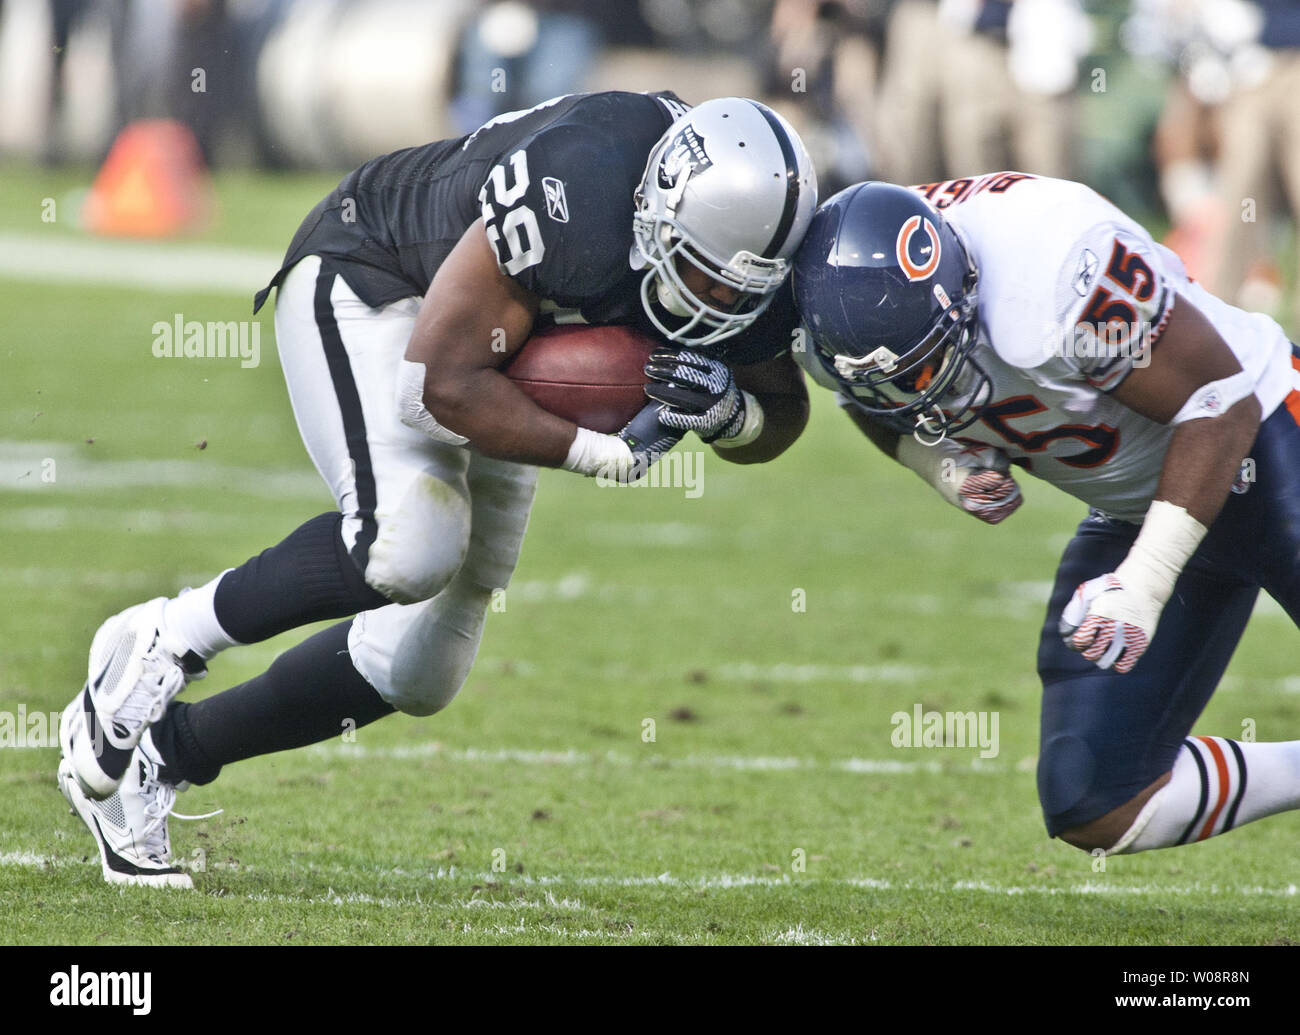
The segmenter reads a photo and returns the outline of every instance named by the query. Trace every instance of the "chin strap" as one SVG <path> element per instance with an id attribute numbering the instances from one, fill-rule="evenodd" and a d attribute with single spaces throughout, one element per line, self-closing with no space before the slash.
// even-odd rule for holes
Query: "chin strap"
<path id="1" fill-rule="evenodd" d="M 936 428 L 932 422 L 932 418 L 928 417 L 923 413 L 917 413 L 916 418 L 916 424 L 911 433 L 913 439 L 922 446 L 931 447 L 937 446 L 947 438 L 947 428 L 942 423 Z M 922 435 L 923 430 L 929 435 L 937 437 L 927 438 Z"/>

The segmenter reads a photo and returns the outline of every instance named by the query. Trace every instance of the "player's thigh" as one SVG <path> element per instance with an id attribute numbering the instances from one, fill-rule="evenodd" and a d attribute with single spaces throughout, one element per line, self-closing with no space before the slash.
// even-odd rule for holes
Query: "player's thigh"
<path id="1" fill-rule="evenodd" d="M 361 301 L 329 264 L 312 255 L 295 266 L 280 289 L 276 309 L 277 342 L 293 408 L 307 449 L 344 515 L 343 537 L 350 554 L 370 585 L 397 601 L 412 602 L 433 596 L 457 571 L 468 547 L 470 518 L 465 476 L 469 459 L 466 450 L 436 442 L 401 423 L 395 402 L 397 377 L 418 309 L 416 297 L 375 309 Z"/>
<path id="2" fill-rule="evenodd" d="M 1281 605 L 1296 624 L 1300 626 L 1300 390 L 1296 391 L 1264 422 L 1250 452 L 1249 480 L 1238 482 L 1237 491 L 1230 495 L 1208 538 L 1208 546 L 1222 551 L 1228 560 L 1236 560 L 1236 554 L 1249 552 L 1241 563 L 1249 563 L 1262 587 Z M 1300 364 L 1300 349 L 1293 348 L 1294 361 Z M 1300 370 L 1292 374 L 1300 389 Z"/>
<path id="3" fill-rule="evenodd" d="M 471 508 L 471 534 L 469 547 L 462 574 L 476 585 L 488 589 L 504 589 L 508 584 L 518 561 L 535 494 L 539 471 L 537 467 L 488 458 L 475 453 L 471 458 L 466 478 Z"/>
<path id="4" fill-rule="evenodd" d="M 432 599 L 412 604 L 395 604 L 356 616 L 350 629 L 349 648 L 355 666 L 387 701 L 408 714 L 429 715 L 447 706 L 460 690 L 475 659 L 488 607 L 495 591 L 507 587 L 519 555 L 535 490 L 538 469 L 473 455 L 466 480 L 471 500 L 471 536 L 466 558 L 448 585 Z"/>
<path id="5" fill-rule="evenodd" d="M 1061 613 L 1078 584 L 1115 569 L 1127 554 L 1138 527 L 1090 520 L 1083 523 L 1061 560 L 1040 639 L 1038 667 L 1043 689 L 1037 789 L 1050 836 L 1098 818 L 1124 804 L 1170 769 L 1182 743 L 1213 693 L 1247 624 L 1258 590 L 1256 585 L 1194 561 L 1179 579 L 1148 650 L 1129 674 L 1103 671 L 1064 644 L 1057 628 Z"/>
<path id="6" fill-rule="evenodd" d="M 347 497 L 354 489 L 343 411 L 327 359 L 316 307 L 317 286 L 321 273 L 321 258 L 309 255 L 290 270 L 277 290 L 274 315 L 277 349 L 291 404 L 300 433 L 309 455 L 342 510 Z"/>

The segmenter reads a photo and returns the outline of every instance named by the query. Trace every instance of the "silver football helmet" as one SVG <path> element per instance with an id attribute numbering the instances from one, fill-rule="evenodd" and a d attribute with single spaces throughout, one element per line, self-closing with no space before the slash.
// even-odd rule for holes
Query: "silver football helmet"
<path id="1" fill-rule="evenodd" d="M 817 204 L 816 171 L 799 137 L 786 120 L 762 104 L 741 97 L 710 100 L 690 110 L 671 125 L 652 150 L 635 199 L 633 269 L 647 269 L 641 285 L 642 304 L 651 321 L 670 340 L 699 350 L 746 329 L 766 308 L 785 279 Z M 684 282 L 679 263 L 685 261 L 738 292 L 736 304 L 725 309 L 691 291 Z M 655 302 L 679 321 L 665 321 L 655 307 Z"/>

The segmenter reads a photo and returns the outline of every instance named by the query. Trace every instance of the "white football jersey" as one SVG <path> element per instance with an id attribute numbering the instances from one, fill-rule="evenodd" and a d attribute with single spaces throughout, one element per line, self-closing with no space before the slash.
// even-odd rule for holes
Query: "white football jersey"
<path id="1" fill-rule="evenodd" d="M 916 187 L 962 236 L 978 272 L 979 340 L 973 356 L 992 382 L 980 419 L 955 437 L 997 447 L 1030 472 L 1118 519 L 1141 522 L 1154 495 L 1172 428 L 1144 418 L 1107 395 L 1133 367 L 1150 361 L 1149 343 L 1157 340 L 1175 305 L 1190 303 L 1206 316 L 1253 379 L 1264 416 L 1270 415 L 1300 380 L 1290 361 L 1290 343 L 1276 321 L 1228 305 L 1189 279 L 1178 256 L 1154 242 L 1141 226 L 1085 185 L 1014 173 L 997 173 Z M 811 357 L 797 356 L 820 383 L 838 388 Z"/>

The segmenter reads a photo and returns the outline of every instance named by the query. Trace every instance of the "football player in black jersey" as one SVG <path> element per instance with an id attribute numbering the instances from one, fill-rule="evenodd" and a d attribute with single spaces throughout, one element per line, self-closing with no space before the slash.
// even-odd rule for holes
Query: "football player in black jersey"
<path id="1" fill-rule="evenodd" d="M 507 585 L 517 559 L 540 465 L 632 478 L 689 430 L 734 463 L 764 462 L 785 450 L 808 419 L 803 379 L 787 352 L 797 322 L 785 274 L 816 207 L 816 176 L 797 134 L 769 108 L 741 98 L 718 99 L 691 109 L 673 95 L 611 92 L 556 98 L 528 111 L 503 115 L 468 136 L 377 157 L 347 176 L 305 219 L 257 308 L 275 286 L 277 344 L 299 430 L 339 509 L 307 521 L 277 545 L 197 589 L 135 606 L 106 621 L 93 638 L 87 684 L 63 713 L 59 786 L 98 841 L 106 880 L 190 887 L 190 877 L 172 864 L 166 821 L 180 783 L 209 783 L 229 762 L 332 738 L 349 721 L 358 727 L 397 710 L 422 716 L 440 710 L 457 694 L 475 657 L 491 592 Z M 621 433 L 604 435 L 544 412 L 499 370 L 535 329 L 550 321 L 634 325 L 664 341 L 647 366 L 647 406 Z M 194 705 L 171 700 L 218 652 L 312 622 L 356 615 L 283 653 L 264 674 Z"/>

